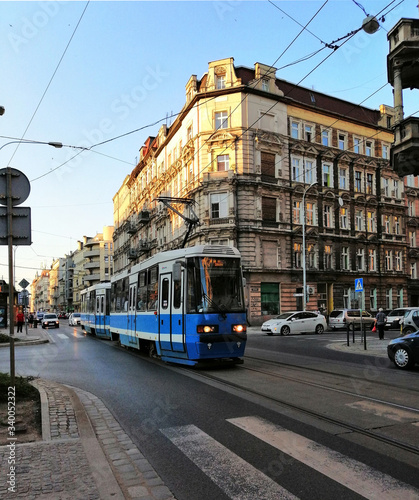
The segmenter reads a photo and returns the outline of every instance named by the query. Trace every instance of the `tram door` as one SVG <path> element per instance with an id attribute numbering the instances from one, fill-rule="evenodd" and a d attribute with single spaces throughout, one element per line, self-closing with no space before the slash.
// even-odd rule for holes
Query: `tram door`
<path id="1" fill-rule="evenodd" d="M 136 336 L 135 331 L 136 333 L 136 307 L 137 287 L 137 283 L 130 285 L 129 292 L 128 310 L 127 323 L 128 334 L 130 338 L 128 342 L 137 344 Z"/>
<path id="2" fill-rule="evenodd" d="M 180 296 L 182 286 L 180 282 L 175 283 L 172 279 L 171 273 L 160 274 L 160 279 L 159 324 L 160 339 L 165 343 L 170 339 L 170 350 L 178 352 L 185 352 L 185 346 L 183 330 L 183 325 L 184 321 L 182 311 L 182 302 Z"/>
<path id="3" fill-rule="evenodd" d="M 97 295 L 96 298 L 95 324 L 95 328 L 96 332 L 98 332 L 103 333 L 105 325 L 104 324 L 105 320 L 104 301 L 104 296 L 102 295 Z"/>

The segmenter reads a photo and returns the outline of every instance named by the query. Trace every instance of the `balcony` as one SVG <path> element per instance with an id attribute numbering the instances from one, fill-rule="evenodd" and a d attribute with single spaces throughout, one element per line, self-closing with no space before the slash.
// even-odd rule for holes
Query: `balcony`
<path id="1" fill-rule="evenodd" d="M 419 19 L 414 19 L 402 18 L 389 32 L 387 36 L 389 41 L 389 52 L 387 59 L 388 81 L 394 88 L 395 72 L 399 70 L 401 80 L 402 88 L 418 88 L 419 76 L 419 66 L 417 63 L 419 48 Z"/>
<path id="2" fill-rule="evenodd" d="M 394 142 L 390 150 L 391 164 L 395 172 L 401 177 L 409 175 L 419 175 L 419 118 L 408 117 L 396 125 L 394 129 Z"/>
<path id="3" fill-rule="evenodd" d="M 84 257 L 89 258 L 95 257 L 99 257 L 100 255 L 100 250 L 98 249 L 96 250 L 87 251 L 84 253 Z"/>

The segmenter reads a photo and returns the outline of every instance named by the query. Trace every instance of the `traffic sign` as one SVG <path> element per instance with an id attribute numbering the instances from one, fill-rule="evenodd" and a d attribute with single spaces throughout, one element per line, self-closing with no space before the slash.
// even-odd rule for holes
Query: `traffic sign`
<path id="1" fill-rule="evenodd" d="M 363 285 L 363 278 L 357 278 L 359 279 L 355 279 L 355 292 L 362 292 L 364 290 Z"/>
<path id="2" fill-rule="evenodd" d="M 10 171 L 11 178 L 11 189 L 12 205 L 14 206 L 19 205 L 25 201 L 28 197 L 30 193 L 30 183 L 28 179 L 24 173 L 16 169 L 8 167 L 6 168 L 0 169 L 0 204 L 7 205 L 7 176 Z"/>
<path id="3" fill-rule="evenodd" d="M 24 289 L 30 284 L 26 279 L 22 279 L 19 283 L 19 287 L 20 286 Z"/>

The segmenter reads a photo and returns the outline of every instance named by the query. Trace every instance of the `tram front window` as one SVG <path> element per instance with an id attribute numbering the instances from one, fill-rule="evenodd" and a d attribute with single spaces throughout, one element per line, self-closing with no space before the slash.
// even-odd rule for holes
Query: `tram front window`
<path id="1" fill-rule="evenodd" d="M 242 281 L 240 262 L 238 259 L 230 259 L 215 257 L 195 257 L 188 260 L 187 268 L 188 272 L 187 302 L 188 306 L 188 312 L 239 312 L 244 311 L 244 305 Z"/>

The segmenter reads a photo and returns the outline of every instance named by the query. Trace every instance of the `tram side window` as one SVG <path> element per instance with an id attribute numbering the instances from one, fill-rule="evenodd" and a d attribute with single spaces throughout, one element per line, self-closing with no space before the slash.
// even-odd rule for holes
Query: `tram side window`
<path id="1" fill-rule="evenodd" d="M 137 310 L 140 311 L 146 311 L 147 305 L 147 273 L 148 272 L 144 271 L 139 273 L 138 283 L 137 290 Z"/>
<path id="2" fill-rule="evenodd" d="M 118 281 L 112 284 L 112 312 L 121 312 L 127 310 L 128 304 L 128 277 Z"/>
<path id="3" fill-rule="evenodd" d="M 157 309 L 158 291 L 158 270 L 157 266 L 148 269 L 148 275 L 147 298 L 147 309 L 152 311 Z"/>
<path id="4" fill-rule="evenodd" d="M 96 311 L 94 310 L 95 304 L 95 291 L 91 291 L 90 294 L 88 305 L 88 310 L 90 313 L 94 313 Z"/>
<path id="5" fill-rule="evenodd" d="M 179 281 L 174 281 L 173 284 L 173 307 L 178 310 L 181 306 L 181 282 Z"/>

